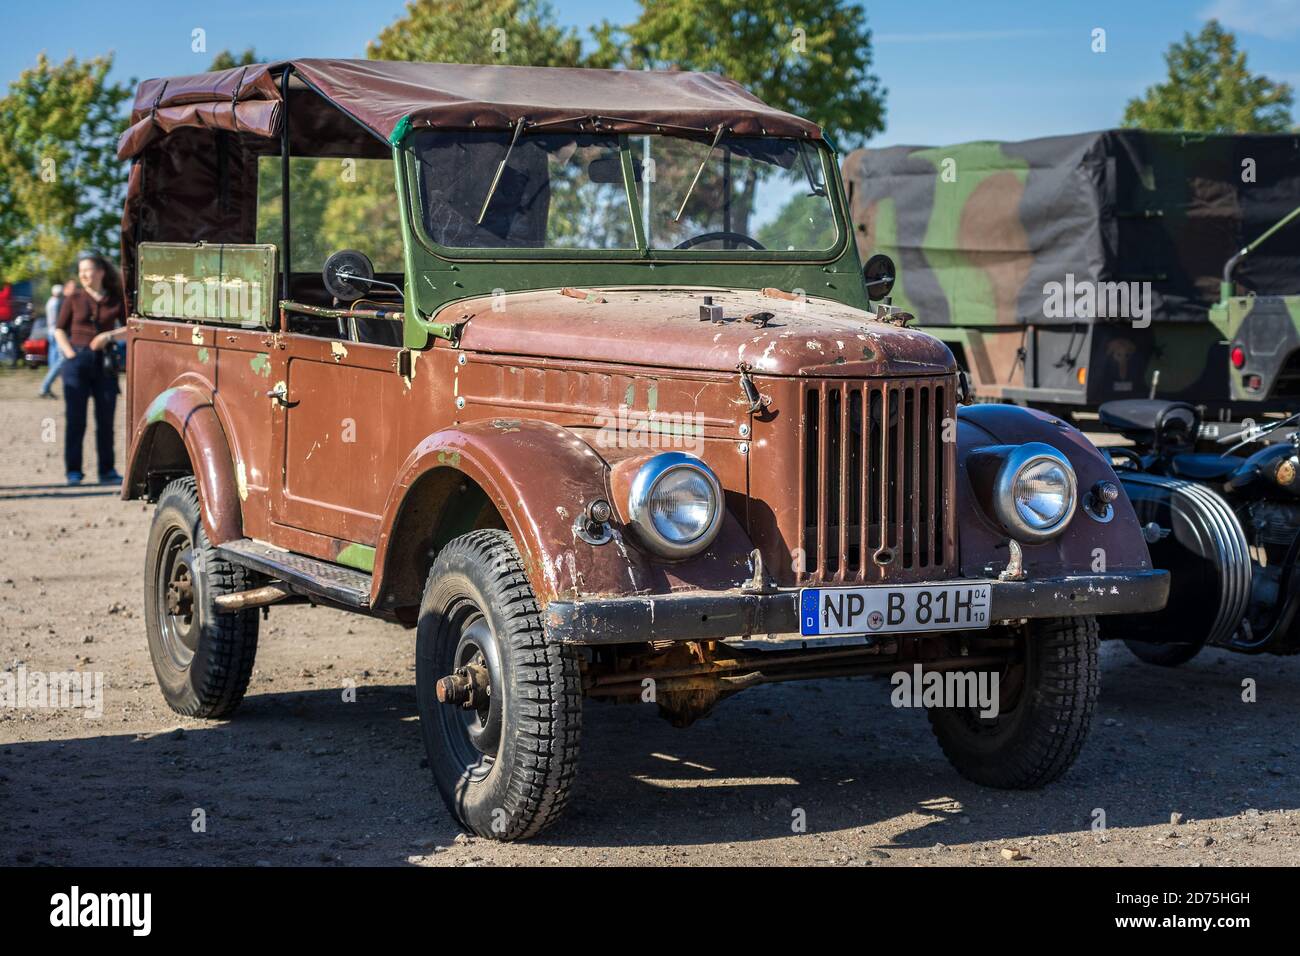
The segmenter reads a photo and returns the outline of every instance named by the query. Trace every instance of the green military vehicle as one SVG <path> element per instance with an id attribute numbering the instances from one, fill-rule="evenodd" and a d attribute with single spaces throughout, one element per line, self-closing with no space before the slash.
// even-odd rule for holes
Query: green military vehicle
<path id="1" fill-rule="evenodd" d="M 1300 232 L 1300 209 L 1300 205 L 1229 259 L 1224 268 L 1220 300 L 1210 308 L 1210 321 L 1229 345 L 1229 383 L 1231 399 L 1238 402 L 1263 401 L 1296 405 L 1300 394 L 1300 268 L 1293 268 L 1290 286 L 1294 294 L 1259 294 L 1253 291 L 1239 293 L 1235 276 L 1242 264 L 1267 242 L 1278 242 L 1277 237 L 1290 227 L 1291 237 Z"/>
<path id="2" fill-rule="evenodd" d="M 914 314 L 925 330 L 947 342 L 969 373 L 977 399 L 1048 406 L 1061 413 L 1095 408 L 1105 401 L 1156 397 L 1197 405 L 1207 423 L 1300 406 L 1300 223 L 1282 222 L 1300 201 L 1300 135 L 1210 135 L 1112 130 L 1016 142 L 976 142 L 946 147 L 898 147 L 856 150 L 843 163 L 860 252 L 886 252 L 899 263 L 893 305 Z M 1267 235 L 1268 240 L 1241 256 L 1244 246 Z M 1229 259 L 1230 283 L 1221 289 Z"/>

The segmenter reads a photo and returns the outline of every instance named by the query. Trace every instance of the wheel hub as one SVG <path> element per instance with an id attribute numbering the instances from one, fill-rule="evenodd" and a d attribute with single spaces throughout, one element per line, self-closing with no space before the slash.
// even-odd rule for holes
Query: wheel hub
<path id="1" fill-rule="evenodd" d="M 441 703 L 458 708 L 452 719 L 460 728 L 472 753 L 490 760 L 496 757 L 501 738 L 502 706 L 497 690 L 500 686 L 500 661 L 490 624 L 481 613 L 474 613 L 464 621 L 453 659 L 455 671 L 436 682 L 436 693 Z"/>
<path id="2" fill-rule="evenodd" d="M 184 620 L 188 624 L 193 612 L 193 583 L 188 565 L 178 564 L 173 573 L 173 578 L 168 584 L 166 595 L 166 603 L 169 613 Z"/>

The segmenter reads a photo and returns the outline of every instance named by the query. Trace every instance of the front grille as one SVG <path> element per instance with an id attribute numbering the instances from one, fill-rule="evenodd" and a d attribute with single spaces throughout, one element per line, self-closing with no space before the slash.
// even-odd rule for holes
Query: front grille
<path id="1" fill-rule="evenodd" d="M 801 444 L 802 476 L 800 501 L 802 569 L 798 575 L 800 582 L 866 582 L 914 579 L 939 575 L 954 563 L 955 390 L 952 376 L 884 382 L 862 381 L 827 381 L 806 389 Z"/>

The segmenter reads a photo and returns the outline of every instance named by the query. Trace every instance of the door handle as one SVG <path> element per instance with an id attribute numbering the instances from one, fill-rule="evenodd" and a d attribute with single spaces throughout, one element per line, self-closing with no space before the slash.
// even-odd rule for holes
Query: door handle
<path id="1" fill-rule="evenodd" d="M 281 407 L 287 408 L 291 408 L 297 405 L 297 402 L 290 402 L 287 397 L 288 392 L 286 383 L 280 381 L 273 389 L 269 390 L 265 393 L 266 397 L 274 399 Z"/>

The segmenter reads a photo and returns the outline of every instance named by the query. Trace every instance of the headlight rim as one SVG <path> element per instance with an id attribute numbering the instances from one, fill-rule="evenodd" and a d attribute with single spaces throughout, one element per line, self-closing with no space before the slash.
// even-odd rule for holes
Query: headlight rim
<path id="1" fill-rule="evenodd" d="M 1015 447 L 1004 459 L 998 470 L 993 487 L 993 505 L 996 516 L 1006 530 L 1018 540 L 1034 543 L 1047 541 L 1060 535 L 1070 523 L 1078 509 L 1079 495 L 1078 476 L 1067 457 L 1053 446 L 1040 442 L 1030 442 Z M 1041 461 L 1049 461 L 1059 466 L 1068 478 L 1068 506 L 1063 516 L 1054 524 L 1046 528 L 1037 528 L 1027 523 L 1016 508 L 1014 495 L 1016 482 L 1021 472 Z"/>
<path id="2" fill-rule="evenodd" d="M 721 485 L 715 473 L 700 458 L 681 452 L 663 452 L 649 459 L 638 468 L 628 492 L 627 507 L 629 522 L 636 530 L 639 538 L 656 553 L 667 558 L 682 558 L 691 557 L 707 549 L 718 536 L 725 514 L 725 504 Z M 656 527 L 648 509 L 648 502 L 656 484 L 670 472 L 680 468 L 690 469 L 703 477 L 709 485 L 712 493 L 710 520 L 703 533 L 685 544 L 674 542 L 663 536 Z"/>

